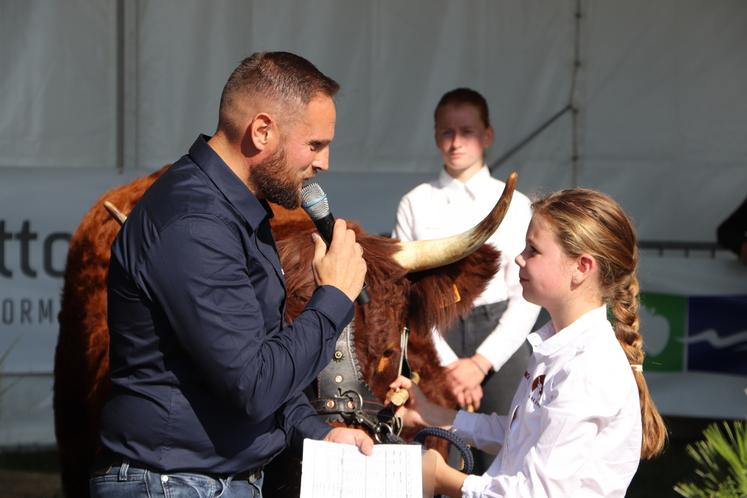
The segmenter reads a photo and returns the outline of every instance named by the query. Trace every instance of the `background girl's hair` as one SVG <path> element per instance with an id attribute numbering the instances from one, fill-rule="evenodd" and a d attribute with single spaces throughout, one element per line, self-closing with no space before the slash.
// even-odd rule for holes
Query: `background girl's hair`
<path id="1" fill-rule="evenodd" d="M 639 332 L 638 298 L 640 289 L 636 273 L 638 261 L 638 253 L 636 237 L 631 221 L 617 203 L 606 195 L 592 190 L 576 188 L 559 191 L 534 202 L 532 206 L 535 214 L 541 216 L 551 226 L 566 254 L 574 259 L 584 253 L 593 255 L 599 267 L 600 281 L 604 299 L 615 317 L 615 333 L 631 365 L 642 365 L 644 358 L 643 340 Z M 641 453 L 642 458 L 650 458 L 660 453 L 666 440 L 666 427 L 651 397 L 642 371 L 633 370 L 639 393 L 642 419 L 643 437 Z"/>
<path id="2" fill-rule="evenodd" d="M 454 89 L 444 94 L 439 101 L 434 111 L 434 122 L 438 120 L 438 113 L 441 108 L 448 105 L 472 105 L 478 110 L 481 121 L 486 128 L 490 126 L 490 122 L 488 105 L 484 97 L 477 91 L 464 87 Z"/>

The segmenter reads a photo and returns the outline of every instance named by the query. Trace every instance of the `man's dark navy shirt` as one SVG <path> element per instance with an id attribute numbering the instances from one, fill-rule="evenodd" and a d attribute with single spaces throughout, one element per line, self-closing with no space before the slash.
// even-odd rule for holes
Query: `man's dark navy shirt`
<path id="1" fill-rule="evenodd" d="M 106 449 L 161 471 L 187 470 L 226 474 L 253 470 L 265 464 L 289 443 L 304 437 L 322 438 L 330 429 L 317 418 L 302 391 L 331 359 L 338 334 L 352 318 L 353 304 L 337 287 L 319 286 L 303 312 L 288 326 L 283 320 L 285 293 L 283 274 L 269 227 L 270 207 L 257 199 L 200 136 L 188 152 L 149 188 L 133 210 L 113 243 L 108 285 L 108 322 L 111 335 L 110 372 L 114 387 L 102 413 L 101 442 Z"/>

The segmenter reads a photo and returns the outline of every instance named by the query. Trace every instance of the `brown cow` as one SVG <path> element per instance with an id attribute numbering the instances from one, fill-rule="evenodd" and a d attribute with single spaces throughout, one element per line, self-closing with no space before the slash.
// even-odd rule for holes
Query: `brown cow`
<path id="1" fill-rule="evenodd" d="M 428 396 L 444 405 L 456 406 L 454 398 L 439 386 L 445 385 L 444 371 L 438 364 L 430 333 L 434 325 L 442 329 L 458 315 L 466 313 L 498 268 L 498 253 L 480 240 L 470 240 L 469 256 L 455 256 L 448 247 L 437 259 L 455 262 L 434 268 L 431 262 L 418 261 L 395 240 L 366 234 L 353 224 L 368 265 L 367 280 L 371 303 L 355 307 L 355 347 L 362 375 L 374 395 L 383 400 L 389 383 L 395 378 L 399 354 L 400 331 L 407 324 L 411 331 L 408 349 L 411 368 L 420 373 L 422 389 Z M 106 280 L 111 244 L 119 228 L 118 224 L 102 206 L 107 200 L 127 214 L 144 192 L 166 168 L 105 193 L 87 213 L 70 241 L 60 316 L 60 329 L 55 358 L 54 404 L 55 430 L 61 462 L 63 489 L 68 498 L 88 497 L 88 474 L 98 447 L 99 415 L 109 389 L 108 358 L 109 335 L 106 320 Z M 287 318 L 290 322 L 303 308 L 314 288 L 311 264 L 313 248 L 309 238 L 314 226 L 302 210 L 289 211 L 275 205 L 272 226 L 286 279 L 287 293 Z M 269 497 L 297 493 L 297 489 L 276 491 L 288 482 L 289 468 L 276 480 L 267 468 L 264 494 Z M 505 205 L 494 211 L 494 217 L 503 218 L 515 181 L 513 176 L 501 200 Z M 490 222 L 484 221 L 476 232 L 484 231 Z M 420 271 L 411 272 L 399 263 Z"/>

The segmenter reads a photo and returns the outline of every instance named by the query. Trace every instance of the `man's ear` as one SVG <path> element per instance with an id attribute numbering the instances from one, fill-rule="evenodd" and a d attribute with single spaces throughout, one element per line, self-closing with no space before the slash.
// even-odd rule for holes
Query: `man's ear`
<path id="1" fill-rule="evenodd" d="M 277 126 L 275 121 L 272 116 L 266 113 L 259 113 L 252 119 L 247 128 L 246 133 L 250 141 L 256 150 L 261 151 L 266 149 L 271 146 L 277 135 Z"/>
<path id="2" fill-rule="evenodd" d="M 575 285 L 579 285 L 593 274 L 597 268 L 597 263 L 595 259 L 592 255 L 584 253 L 579 256 L 576 260 L 576 266 L 573 273 L 572 281 Z"/>

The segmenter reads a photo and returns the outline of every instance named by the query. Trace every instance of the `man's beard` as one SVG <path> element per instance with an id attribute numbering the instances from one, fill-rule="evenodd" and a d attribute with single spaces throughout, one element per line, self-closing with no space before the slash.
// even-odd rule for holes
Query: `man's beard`
<path id="1" fill-rule="evenodd" d="M 289 209 L 294 209 L 300 207 L 300 194 L 301 182 L 297 180 L 297 177 L 287 164 L 285 148 L 281 147 L 269 158 L 265 162 L 255 165 L 250 171 L 249 179 L 259 196 Z"/>

